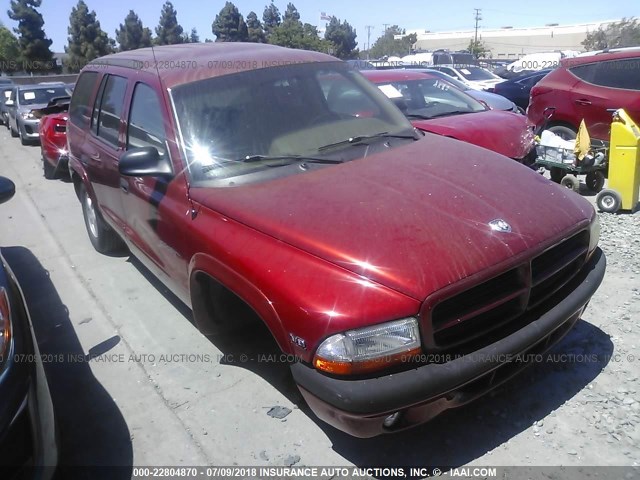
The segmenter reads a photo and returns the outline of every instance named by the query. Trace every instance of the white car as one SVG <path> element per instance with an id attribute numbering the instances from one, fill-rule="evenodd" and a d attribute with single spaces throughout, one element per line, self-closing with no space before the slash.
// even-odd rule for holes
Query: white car
<path id="1" fill-rule="evenodd" d="M 472 65 L 464 66 L 442 65 L 438 65 L 429 68 L 438 70 L 459 80 L 467 85 L 471 88 L 479 90 L 487 90 L 491 88 L 496 84 L 504 81 L 504 79 L 481 67 Z"/>

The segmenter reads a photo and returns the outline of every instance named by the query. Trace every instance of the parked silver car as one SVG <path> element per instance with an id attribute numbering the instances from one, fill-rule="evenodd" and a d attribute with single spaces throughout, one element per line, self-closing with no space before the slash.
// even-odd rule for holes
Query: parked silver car
<path id="1" fill-rule="evenodd" d="M 59 97 L 67 97 L 71 94 L 65 86 L 65 84 L 50 84 L 24 85 L 15 87 L 12 91 L 10 99 L 4 103 L 8 108 L 8 118 L 9 128 L 13 137 L 20 137 L 22 145 L 39 140 L 39 135 L 38 129 L 39 123 L 39 119 L 34 116 L 33 111 L 39 109 L 46 107 L 52 99 Z"/>

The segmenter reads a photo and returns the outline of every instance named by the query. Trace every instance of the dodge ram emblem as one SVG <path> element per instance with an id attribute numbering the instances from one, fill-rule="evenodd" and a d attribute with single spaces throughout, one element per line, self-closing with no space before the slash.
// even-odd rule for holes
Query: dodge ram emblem
<path id="1" fill-rule="evenodd" d="M 511 232 L 512 230 L 511 226 L 507 222 L 502 219 L 496 219 L 489 222 L 489 224 L 490 228 L 494 231 L 505 233 Z"/>

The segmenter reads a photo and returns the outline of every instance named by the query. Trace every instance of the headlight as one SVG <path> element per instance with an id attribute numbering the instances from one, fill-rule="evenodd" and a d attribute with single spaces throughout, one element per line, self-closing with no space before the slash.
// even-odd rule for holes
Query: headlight
<path id="1" fill-rule="evenodd" d="M 10 308 L 9 301 L 6 290 L 4 288 L 0 288 L 0 365 L 2 365 L 6 358 L 6 354 L 8 353 L 11 339 L 11 329 Z"/>
<path id="2" fill-rule="evenodd" d="M 25 112 L 21 113 L 21 115 L 25 120 L 30 119 L 31 119 L 35 118 L 34 114 L 30 111 L 29 112 Z"/>
<path id="3" fill-rule="evenodd" d="M 589 227 L 589 245 L 588 256 L 591 256 L 595 250 L 598 244 L 600 236 L 600 227 L 599 216 L 596 212 L 594 220 Z"/>
<path id="4" fill-rule="evenodd" d="M 413 318 L 399 320 L 334 335 L 324 340 L 318 348 L 314 358 L 314 365 L 316 369 L 330 373 L 342 375 L 365 373 L 384 368 L 392 364 L 399 363 L 420 352 L 420 339 L 417 319 Z"/>

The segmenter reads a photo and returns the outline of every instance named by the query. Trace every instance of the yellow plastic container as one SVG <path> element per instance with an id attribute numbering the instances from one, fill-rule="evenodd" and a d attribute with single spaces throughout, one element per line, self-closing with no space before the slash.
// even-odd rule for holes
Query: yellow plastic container
<path id="1" fill-rule="evenodd" d="M 603 211 L 614 212 L 619 209 L 632 210 L 638 205 L 640 185 L 640 130 L 634 122 L 625 111 L 621 109 L 614 114 L 611 130 L 608 175 L 608 187 L 599 194 L 597 198 L 598 207 Z"/>

